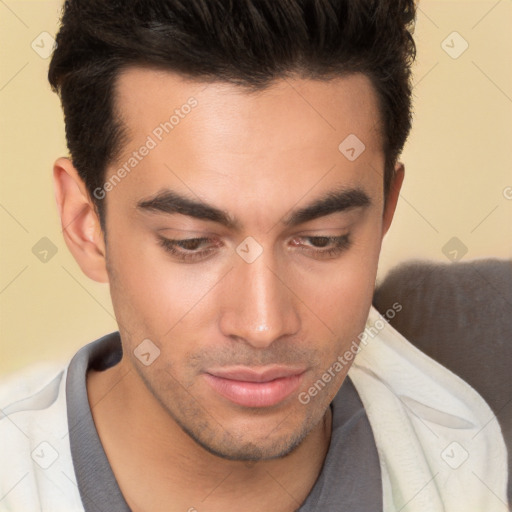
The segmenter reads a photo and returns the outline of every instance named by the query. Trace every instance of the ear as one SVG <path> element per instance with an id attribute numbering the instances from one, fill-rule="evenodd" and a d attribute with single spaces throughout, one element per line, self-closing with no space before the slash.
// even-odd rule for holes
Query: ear
<path id="1" fill-rule="evenodd" d="M 67 246 L 82 270 L 90 278 L 99 282 L 108 282 L 108 275 L 106 269 L 106 253 L 104 239 L 98 216 L 83 181 L 71 161 L 67 158 L 59 158 L 54 164 L 53 173 L 55 196 L 61 221 L 62 230 Z"/>
<path id="2" fill-rule="evenodd" d="M 395 167 L 394 172 L 383 213 L 382 233 L 382 237 L 384 237 L 390 227 L 396 208 L 405 173 L 405 169 L 402 163 L 398 162 Z"/>

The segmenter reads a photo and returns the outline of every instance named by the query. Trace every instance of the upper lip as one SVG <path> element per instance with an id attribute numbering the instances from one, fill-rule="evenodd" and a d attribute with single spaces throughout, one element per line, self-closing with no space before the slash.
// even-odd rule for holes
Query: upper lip
<path id="1" fill-rule="evenodd" d="M 268 382 L 277 379 L 290 377 L 302 374 L 306 369 L 302 367 L 279 366 L 253 367 L 246 367 L 239 366 L 235 367 L 227 367 L 215 369 L 211 369 L 205 372 L 216 377 L 231 380 L 250 382 Z"/>

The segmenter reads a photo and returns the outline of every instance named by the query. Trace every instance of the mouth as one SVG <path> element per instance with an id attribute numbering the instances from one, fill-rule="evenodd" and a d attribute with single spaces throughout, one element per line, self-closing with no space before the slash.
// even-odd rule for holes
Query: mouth
<path id="1" fill-rule="evenodd" d="M 304 368 L 280 366 L 259 368 L 239 367 L 213 369 L 203 374 L 207 383 L 215 392 L 236 405 L 247 407 L 258 408 L 274 406 L 285 400 L 300 386 L 305 372 Z"/>

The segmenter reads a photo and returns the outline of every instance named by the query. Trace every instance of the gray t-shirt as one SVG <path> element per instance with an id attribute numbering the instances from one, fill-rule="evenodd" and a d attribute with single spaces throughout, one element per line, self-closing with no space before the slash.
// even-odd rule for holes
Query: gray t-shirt
<path id="1" fill-rule="evenodd" d="M 338 511 L 363 512 L 382 512 L 382 484 L 378 455 L 372 431 L 366 413 L 356 390 L 348 376 L 332 402 L 332 434 L 329 449 L 320 474 L 310 493 L 297 512 L 325 512 Z M 95 427 L 88 401 L 86 385 L 86 374 L 89 369 L 101 371 L 113 366 L 120 361 L 122 354 L 119 332 L 115 332 L 85 346 L 76 353 L 69 366 L 66 384 L 70 445 L 79 490 L 86 512 L 131 512 L 120 490 L 105 453 Z"/>

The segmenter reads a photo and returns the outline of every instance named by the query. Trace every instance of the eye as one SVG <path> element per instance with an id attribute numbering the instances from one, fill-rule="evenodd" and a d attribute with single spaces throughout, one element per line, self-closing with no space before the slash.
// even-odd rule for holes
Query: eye
<path id="1" fill-rule="evenodd" d="M 201 260 L 206 257 L 219 246 L 218 240 L 206 237 L 183 239 L 170 239 L 159 236 L 158 239 L 159 243 L 164 249 L 178 260 L 186 262 L 193 262 Z"/>
<path id="2" fill-rule="evenodd" d="M 171 239 L 159 236 L 158 241 L 159 245 L 163 247 L 166 252 L 170 254 L 179 261 L 189 263 L 202 261 L 222 245 L 217 239 L 206 237 L 202 237 L 183 239 Z M 337 257 L 351 246 L 351 241 L 348 234 L 340 236 L 299 236 L 292 239 L 291 244 L 299 250 L 316 259 L 332 259 Z"/>
<path id="3" fill-rule="evenodd" d="M 334 258 L 340 255 L 351 246 L 351 241 L 349 233 L 341 236 L 302 236 L 293 238 L 291 243 L 300 250 L 305 252 L 315 258 L 324 259 Z"/>

